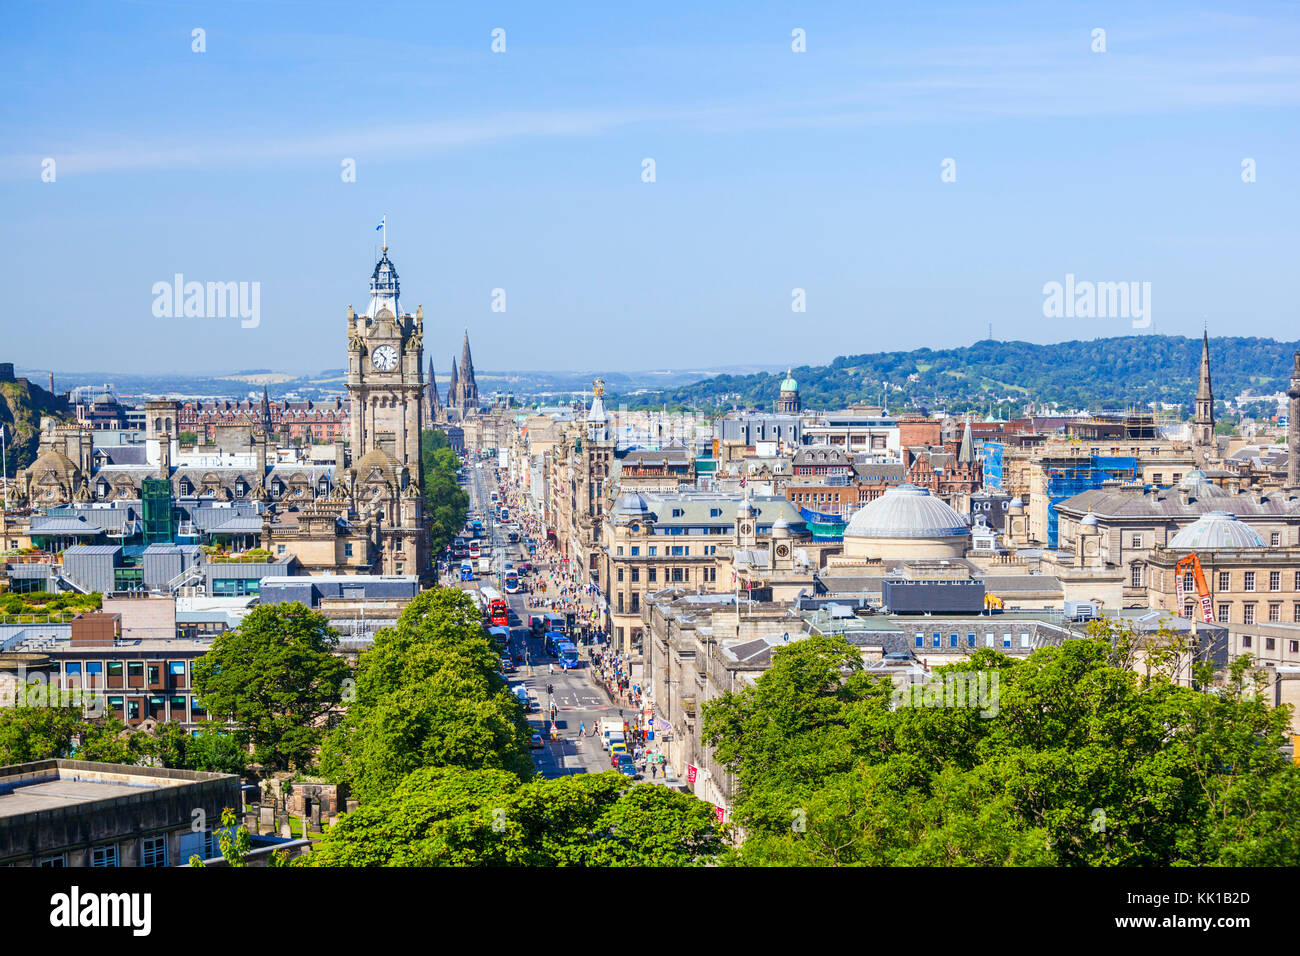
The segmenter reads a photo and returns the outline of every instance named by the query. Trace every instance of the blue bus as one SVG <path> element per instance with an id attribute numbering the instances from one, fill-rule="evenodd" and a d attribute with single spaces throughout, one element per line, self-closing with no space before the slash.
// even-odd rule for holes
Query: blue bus
<path id="1" fill-rule="evenodd" d="M 501 647 L 505 647 L 509 645 L 510 633 L 508 627 L 496 626 L 492 626 L 487 629 L 489 634 L 497 645 Z"/>
<path id="2" fill-rule="evenodd" d="M 460 566 L 460 581 L 475 581 L 473 564 L 468 561 L 463 561 Z"/>
<path id="3" fill-rule="evenodd" d="M 568 643 L 567 637 L 561 632 L 554 630 L 549 630 L 544 634 L 543 643 L 545 653 L 551 656 L 556 656 L 558 653 L 558 645 L 561 643 Z"/>
<path id="4" fill-rule="evenodd" d="M 557 642 L 556 646 L 560 664 L 563 669 L 570 669 L 580 667 L 577 647 L 567 640 L 562 640 Z"/>

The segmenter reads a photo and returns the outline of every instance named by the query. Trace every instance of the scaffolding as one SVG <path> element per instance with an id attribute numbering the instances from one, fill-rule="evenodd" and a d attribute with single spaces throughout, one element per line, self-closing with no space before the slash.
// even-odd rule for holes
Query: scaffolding
<path id="1" fill-rule="evenodd" d="M 1100 489 L 1106 482 L 1133 481 L 1138 475 L 1137 457 L 1129 456 L 1102 456 L 1094 455 L 1077 463 L 1059 464 L 1050 467 L 1046 491 L 1048 499 L 1047 530 L 1048 547 L 1057 548 L 1059 541 L 1057 504 L 1085 491 Z"/>

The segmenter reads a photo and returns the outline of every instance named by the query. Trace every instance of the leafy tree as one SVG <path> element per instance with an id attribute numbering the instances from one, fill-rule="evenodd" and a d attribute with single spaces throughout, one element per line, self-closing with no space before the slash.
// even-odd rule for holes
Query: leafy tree
<path id="1" fill-rule="evenodd" d="M 373 646 L 361 654 L 356 675 L 356 694 L 341 725 L 326 739 L 321 758 L 322 771 L 332 780 L 346 783 L 362 802 L 390 793 L 408 773 L 424 767 L 500 768 L 526 778 L 533 772 L 526 744 L 531 732 L 518 700 L 509 692 L 499 672 L 499 658 L 482 629 L 481 616 L 466 594 L 457 589 L 434 589 L 422 593 L 407 607 L 395 627 L 377 633 Z"/>
<path id="2" fill-rule="evenodd" d="M 14 706 L 0 708 L 0 766 L 67 756 L 71 750 L 73 738 L 83 723 L 80 708 L 53 707 Z"/>
<path id="3" fill-rule="evenodd" d="M 186 731 L 180 723 L 169 721 L 159 725 L 153 736 L 152 752 L 165 767 L 218 773 L 243 774 L 247 766 L 247 754 L 231 732 L 220 726 L 209 723 L 203 725 L 193 734 Z"/>
<path id="4" fill-rule="evenodd" d="M 312 866 L 560 866 L 693 865 L 713 859 L 721 845 L 711 806 L 692 797 L 648 784 L 630 785 L 623 776 L 610 772 L 523 783 L 509 771 L 429 768 L 413 772 L 389 794 L 343 817 L 322 839 L 309 859 Z"/>
<path id="5" fill-rule="evenodd" d="M 328 727 L 329 715 L 340 701 L 349 666 L 332 652 L 338 643 L 325 617 L 299 603 L 260 605 L 252 611 L 236 629 L 217 636 L 211 649 L 193 665 L 194 687 L 205 709 L 216 718 L 237 723 L 236 740 L 252 744 L 256 762 L 275 770 L 307 767 Z"/>
<path id="6" fill-rule="evenodd" d="M 727 859 L 740 864 L 823 865 L 1279 865 L 1300 863 L 1300 844 L 1279 823 L 1300 810 L 1300 770 L 1286 762 L 1281 750 L 1290 710 L 1267 705 L 1251 661 L 1239 659 L 1208 693 L 1178 684 L 1169 675 L 1186 675 L 1188 650 L 1166 635 L 1139 639 L 1112 623 L 1097 628 L 1094 637 L 1040 650 L 1024 661 L 981 649 L 966 663 L 937 669 L 935 679 L 983 679 L 997 707 L 922 706 L 925 697 L 896 697 L 887 682 L 862 672 L 855 649 L 836 638 L 813 637 L 781 649 L 757 685 L 705 705 L 704 737 L 740 784 L 733 814 L 748 837 Z M 1210 687 L 1208 667 L 1197 666 L 1194 674 L 1201 687 Z"/>
<path id="7" fill-rule="evenodd" d="M 430 520 L 431 548 L 433 554 L 439 554 L 459 532 L 464 525 L 469 507 L 469 495 L 456 481 L 460 463 L 451 449 L 446 435 L 442 430 L 430 429 L 423 432 L 421 438 L 421 455 L 424 478 L 425 509 Z"/>

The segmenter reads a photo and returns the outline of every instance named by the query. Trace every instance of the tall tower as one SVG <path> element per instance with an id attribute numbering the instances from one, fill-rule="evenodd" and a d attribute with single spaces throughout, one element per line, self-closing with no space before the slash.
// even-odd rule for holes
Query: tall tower
<path id="1" fill-rule="evenodd" d="M 1214 432 L 1213 399 L 1209 353 L 1208 348 L 1208 330 L 1203 335 L 1202 352 L 1198 388 L 1195 404 L 1195 414 L 1192 427 L 1193 458 L 1198 468 L 1204 468 L 1213 454 L 1214 448 Z"/>
<path id="2" fill-rule="evenodd" d="M 461 398 L 458 368 L 454 357 L 451 366 L 451 372 L 447 395 L 447 404 L 450 409 L 454 409 L 459 413 L 461 410 Z"/>
<path id="3" fill-rule="evenodd" d="M 1287 488 L 1300 490 L 1300 350 L 1294 354 L 1294 363 L 1287 395 L 1289 400 L 1288 419 L 1288 467 Z"/>
<path id="4" fill-rule="evenodd" d="M 479 403 L 479 394 L 475 378 L 467 329 L 464 336 L 460 368 L 461 403 L 465 412 L 471 413 L 477 410 Z"/>
<path id="5" fill-rule="evenodd" d="M 348 390 L 351 403 L 350 430 L 352 458 L 356 462 L 378 447 L 397 460 L 414 480 L 418 480 L 420 465 L 420 436 L 423 424 L 422 337 L 422 307 L 414 317 L 401 311 L 398 276 L 385 247 L 371 277 L 369 305 L 364 313 L 357 315 L 348 308 Z"/>
<path id="6" fill-rule="evenodd" d="M 437 422 L 441 417 L 441 404 L 435 378 L 433 363 L 431 357 L 428 364 L 426 391 L 426 401 L 425 416 L 428 423 Z"/>

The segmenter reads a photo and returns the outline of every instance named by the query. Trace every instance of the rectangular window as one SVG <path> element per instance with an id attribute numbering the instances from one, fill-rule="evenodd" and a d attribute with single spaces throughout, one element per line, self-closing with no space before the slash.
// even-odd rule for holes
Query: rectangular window
<path id="1" fill-rule="evenodd" d="M 1030 634 L 1022 632 L 1020 635 L 1020 647 L 1027 650 L 1030 646 Z"/>
<path id="2" fill-rule="evenodd" d="M 172 661 L 168 663 L 169 673 L 173 676 L 183 677 L 185 674 L 185 662 L 181 661 Z"/>
<path id="3" fill-rule="evenodd" d="M 1255 571 L 1246 571 L 1244 574 L 1244 583 L 1243 590 L 1247 592 L 1255 592 Z"/>
<path id="4" fill-rule="evenodd" d="M 1243 623 L 1250 625 L 1255 623 L 1255 604 L 1249 603 L 1244 605 L 1243 610 Z"/>
<path id="5" fill-rule="evenodd" d="M 934 632 L 932 635 L 932 645 L 935 649 L 941 647 L 941 634 L 938 632 Z"/>
<path id="6" fill-rule="evenodd" d="M 985 632 L 984 638 L 985 638 L 984 646 L 988 648 L 994 647 L 995 637 L 994 632 Z"/>
<path id="7" fill-rule="evenodd" d="M 1183 576 L 1183 588 L 1185 592 L 1192 592 L 1195 586 L 1193 572 L 1185 572 Z"/>
<path id="8" fill-rule="evenodd" d="M 1252 648 L 1252 635 L 1243 635 L 1242 640 L 1242 644 L 1243 648 Z"/>
<path id="9" fill-rule="evenodd" d="M 976 635 L 973 633 L 968 633 L 967 638 L 967 646 L 973 648 L 976 644 Z"/>
<path id="10" fill-rule="evenodd" d="M 141 856 L 141 867 L 165 867 L 167 863 L 167 842 L 166 837 L 155 837 L 142 839 Z"/>
<path id="11" fill-rule="evenodd" d="M 1135 549 L 1140 549 L 1141 545 L 1141 535 L 1136 533 L 1131 536 L 1131 547 Z"/>
<path id="12" fill-rule="evenodd" d="M 118 853 L 116 844 L 110 846 L 98 847 L 92 848 L 92 867 L 118 867 Z"/>
<path id="13" fill-rule="evenodd" d="M 345 557 L 353 557 L 353 545 L 350 543 L 345 543 L 344 547 L 344 551 Z"/>
<path id="14" fill-rule="evenodd" d="M 924 634 L 919 632 L 915 634 L 915 647 L 920 648 L 924 646 Z"/>
<path id="15" fill-rule="evenodd" d="M 1135 588 L 1142 586 L 1142 566 L 1135 563 L 1131 565 L 1131 586 Z"/>
<path id="16" fill-rule="evenodd" d="M 1293 623 L 1300 623 L 1300 603 L 1293 603 Z"/>
<path id="17" fill-rule="evenodd" d="M 39 867 L 44 868 L 61 868 L 66 867 L 66 854 L 59 854 L 59 855 L 41 858 L 39 862 Z"/>
<path id="18" fill-rule="evenodd" d="M 1230 591 L 1230 573 L 1226 571 L 1220 571 L 1218 577 L 1219 583 L 1218 590 L 1224 592 Z"/>
<path id="19" fill-rule="evenodd" d="M 1012 644 L 1012 635 L 1009 633 L 1004 633 L 1002 636 L 1002 644 L 1003 648 L 1011 648 Z"/>
<path id="20" fill-rule="evenodd" d="M 655 583 L 657 580 L 657 568 L 651 566 L 648 570 L 648 581 L 651 583 Z"/>
<path id="21" fill-rule="evenodd" d="M 1290 640 L 1289 643 L 1289 652 L 1293 654 L 1300 652 L 1300 640 Z"/>
<path id="22" fill-rule="evenodd" d="M 1269 604 L 1269 623 L 1279 623 L 1281 620 L 1281 604 Z"/>
<path id="23" fill-rule="evenodd" d="M 1266 650 L 1271 651 L 1275 650 L 1275 646 L 1276 642 L 1274 638 L 1269 637 L 1264 640 L 1266 641 L 1265 648 Z"/>
<path id="24" fill-rule="evenodd" d="M 640 611 L 639 598 L 639 592 L 635 592 L 631 594 L 631 607 L 630 609 L 632 613 L 636 613 Z"/>
<path id="25" fill-rule="evenodd" d="M 1270 536 L 1270 543 L 1272 547 L 1276 547 L 1280 546 L 1280 533 L 1276 532 L 1272 532 Z"/>
<path id="26" fill-rule="evenodd" d="M 640 556 L 640 546 L 631 546 L 630 552 L 631 556 Z"/>
<path id="27" fill-rule="evenodd" d="M 111 677 L 122 677 L 122 661 L 110 661 L 108 664 L 108 675 Z"/>
<path id="28" fill-rule="evenodd" d="M 621 583 L 624 579 L 624 571 L 621 566 L 616 569 L 616 580 Z"/>
<path id="29" fill-rule="evenodd" d="M 1229 623 L 1229 604 L 1219 604 L 1217 610 L 1217 618 L 1219 623 Z M 1300 610 L 1300 605 L 1297 605 L 1297 609 Z"/>
<path id="30" fill-rule="evenodd" d="M 648 556 L 653 557 L 657 556 L 657 546 L 648 546 Z"/>
<path id="31" fill-rule="evenodd" d="M 639 568 L 634 567 L 630 569 L 630 579 L 632 583 L 639 583 Z"/>
<path id="32" fill-rule="evenodd" d="M 158 665 L 151 665 L 148 666 L 148 682 L 151 684 L 155 684 L 159 682 L 160 678 L 160 669 Z"/>
<path id="33" fill-rule="evenodd" d="M 1269 591 L 1281 591 L 1281 571 L 1271 571 L 1269 574 Z"/>
<path id="34" fill-rule="evenodd" d="M 959 635 L 956 633 L 950 633 L 949 638 L 949 644 L 950 648 L 957 648 L 959 645 Z"/>

